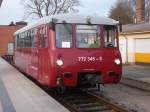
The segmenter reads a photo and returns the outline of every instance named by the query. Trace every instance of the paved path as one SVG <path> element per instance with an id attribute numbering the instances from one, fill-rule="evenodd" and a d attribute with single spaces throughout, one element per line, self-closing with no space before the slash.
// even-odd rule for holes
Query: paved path
<path id="1" fill-rule="evenodd" d="M 123 69 L 123 76 L 126 77 L 139 80 L 144 81 L 150 83 L 150 66 L 145 66 L 134 65 L 130 66 L 124 66 Z"/>
<path id="2" fill-rule="evenodd" d="M 130 66 L 124 66 L 123 69 L 123 76 L 121 82 L 121 83 L 125 84 L 138 88 L 145 90 L 150 91 L 150 66 L 145 66 L 134 65 Z"/>
<path id="3" fill-rule="evenodd" d="M 32 82 L 5 61 L 1 58 L 0 59 L 0 112 L 69 112 L 69 111 L 56 101 Z"/>

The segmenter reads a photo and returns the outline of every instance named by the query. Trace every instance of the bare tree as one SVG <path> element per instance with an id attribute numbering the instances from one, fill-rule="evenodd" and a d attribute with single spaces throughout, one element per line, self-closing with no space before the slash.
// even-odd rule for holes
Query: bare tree
<path id="1" fill-rule="evenodd" d="M 80 5 L 79 0 L 24 0 L 23 3 L 25 7 L 26 16 L 28 17 L 29 16 L 35 16 L 39 18 L 46 16 L 53 15 L 61 13 L 76 12 L 78 12 L 77 7 L 78 6 Z"/>
<path id="2" fill-rule="evenodd" d="M 116 20 L 120 20 L 122 24 L 128 24 L 133 22 L 135 16 L 134 9 L 133 8 L 130 0 L 118 0 L 115 6 L 114 6 L 110 9 L 110 13 L 109 17 L 110 17 Z"/>
<path id="3" fill-rule="evenodd" d="M 146 21 L 150 21 L 150 0 L 145 0 L 145 17 Z"/>
<path id="4" fill-rule="evenodd" d="M 150 21 L 150 0 L 145 0 L 145 21 Z M 136 0 L 129 0 L 129 2 L 133 10 L 134 14 L 135 17 L 136 9 Z"/>
<path id="5" fill-rule="evenodd" d="M 145 0 L 145 19 L 146 21 L 150 21 L 150 0 Z M 132 7 L 135 14 L 136 12 L 136 0 L 130 0 L 130 4 Z"/>
<path id="6" fill-rule="evenodd" d="M 4 0 L 0 0 L 0 6 L 1 8 L 2 1 Z"/>

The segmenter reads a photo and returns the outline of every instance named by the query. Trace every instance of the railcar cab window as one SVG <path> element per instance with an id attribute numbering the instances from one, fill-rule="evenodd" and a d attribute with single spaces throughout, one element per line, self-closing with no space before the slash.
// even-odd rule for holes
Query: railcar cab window
<path id="1" fill-rule="evenodd" d="M 57 24 L 55 25 L 56 35 L 56 47 L 59 48 L 71 48 L 72 46 L 72 28 L 71 24 Z"/>
<path id="2" fill-rule="evenodd" d="M 104 47 L 110 48 L 114 48 L 117 47 L 117 27 L 115 26 L 106 25 L 108 26 L 104 26 Z"/>
<path id="3" fill-rule="evenodd" d="M 77 25 L 76 28 L 76 47 L 79 48 L 100 48 L 101 46 L 101 40 L 100 33 L 101 33 L 99 25 Z"/>

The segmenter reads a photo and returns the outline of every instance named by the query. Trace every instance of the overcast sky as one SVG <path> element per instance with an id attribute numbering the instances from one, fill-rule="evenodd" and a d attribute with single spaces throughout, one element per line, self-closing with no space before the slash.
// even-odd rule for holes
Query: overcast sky
<path id="1" fill-rule="evenodd" d="M 10 23 L 11 21 L 15 21 L 14 22 L 23 20 L 24 16 L 24 8 L 22 4 L 21 3 L 22 0 L 3 0 L 2 7 L 1 5 L 0 12 L 0 25 L 6 25 Z M 109 13 L 110 8 L 115 4 L 116 0 L 80 0 L 81 2 L 81 6 L 79 7 L 79 11 L 80 13 L 97 14 L 103 16 L 107 16 Z M 31 22 L 32 21 L 26 20 L 27 22 Z"/>

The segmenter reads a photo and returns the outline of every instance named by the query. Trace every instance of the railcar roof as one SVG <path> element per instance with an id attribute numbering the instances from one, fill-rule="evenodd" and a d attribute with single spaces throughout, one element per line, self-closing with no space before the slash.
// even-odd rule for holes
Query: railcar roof
<path id="1" fill-rule="evenodd" d="M 112 19 L 106 17 L 102 17 L 95 15 L 90 15 L 74 14 L 58 14 L 60 15 L 56 15 L 44 17 L 33 23 L 15 32 L 14 35 L 16 35 L 25 31 L 33 28 L 39 25 L 46 24 L 52 22 L 52 19 L 56 19 L 57 21 L 57 23 L 63 23 L 65 21 L 67 23 L 76 23 L 83 24 L 87 24 L 87 18 L 90 17 L 90 20 L 91 24 L 97 24 L 112 25 L 117 25 L 119 22 Z"/>

